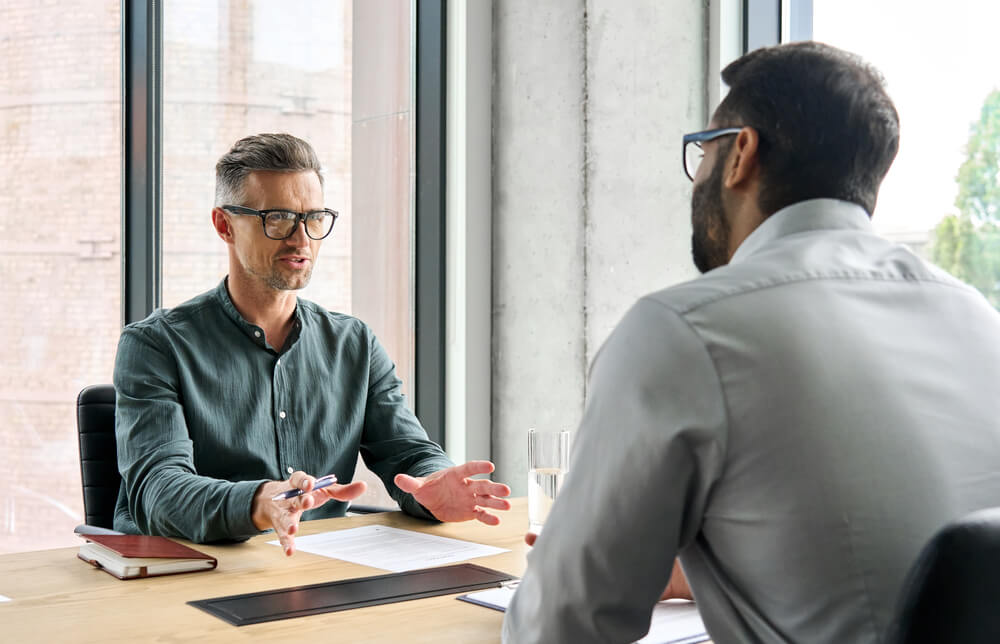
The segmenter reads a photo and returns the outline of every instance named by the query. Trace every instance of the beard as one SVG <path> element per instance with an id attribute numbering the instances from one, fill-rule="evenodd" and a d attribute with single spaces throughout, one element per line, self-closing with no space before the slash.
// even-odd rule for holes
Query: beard
<path id="1" fill-rule="evenodd" d="M 269 287 L 278 290 L 300 290 L 306 287 L 311 280 L 312 268 L 309 268 L 304 274 L 297 277 L 289 277 L 281 274 L 276 271 L 271 272 L 267 277 L 267 283 Z"/>
<path id="2" fill-rule="evenodd" d="M 722 172 L 723 166 L 721 154 L 708 179 L 694 187 L 691 206 L 692 234 L 691 251 L 695 267 L 703 274 L 713 269 L 728 263 L 729 229 L 727 225 L 722 199 Z"/>
<path id="3" fill-rule="evenodd" d="M 279 268 L 275 267 L 265 276 L 265 281 L 270 288 L 277 290 L 300 290 L 306 287 L 310 282 L 313 269 L 312 261 L 307 270 L 302 273 L 294 275 L 286 275 L 281 272 Z"/>

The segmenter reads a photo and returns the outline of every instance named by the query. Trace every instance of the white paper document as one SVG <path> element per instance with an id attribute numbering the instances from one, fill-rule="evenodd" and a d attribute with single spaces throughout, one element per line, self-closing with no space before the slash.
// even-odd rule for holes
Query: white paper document
<path id="1" fill-rule="evenodd" d="M 691 644 L 707 641 L 709 638 L 695 603 L 681 600 L 667 600 L 655 605 L 648 634 L 635 644 Z M 458 599 L 504 612 L 511 601 L 516 588 L 516 583 L 512 583 L 500 588 L 483 590 L 462 595 Z"/>
<path id="2" fill-rule="evenodd" d="M 668 600 L 655 604 L 649 632 L 645 637 L 639 640 L 637 644 L 690 644 L 707 641 L 709 638 L 695 603 L 681 600 Z"/>
<path id="3" fill-rule="evenodd" d="M 8 602 L 11 601 L 11 598 L 1 595 L 0 596 L 0 603 L 4 602 Z"/>
<path id="4" fill-rule="evenodd" d="M 438 566 L 503 553 L 509 550 L 491 546 L 413 531 L 377 525 L 368 526 L 299 537 L 295 539 L 296 550 L 343 560 L 371 567 L 400 572 Z M 279 541 L 275 540 L 267 542 L 279 546 Z"/>

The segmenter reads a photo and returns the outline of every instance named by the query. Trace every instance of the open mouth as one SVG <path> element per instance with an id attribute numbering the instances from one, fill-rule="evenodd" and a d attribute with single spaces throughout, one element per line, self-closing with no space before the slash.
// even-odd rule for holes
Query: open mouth
<path id="1" fill-rule="evenodd" d="M 287 263 L 292 266 L 297 267 L 301 267 L 305 265 L 308 260 L 306 258 L 296 257 L 284 257 L 279 260 Z"/>

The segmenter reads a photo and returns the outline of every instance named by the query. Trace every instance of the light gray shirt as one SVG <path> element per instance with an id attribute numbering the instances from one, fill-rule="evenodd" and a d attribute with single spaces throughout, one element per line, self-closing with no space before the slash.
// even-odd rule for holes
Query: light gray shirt
<path id="1" fill-rule="evenodd" d="M 880 642 L 891 622 L 904 576 L 923 544 L 943 523 L 975 509 L 1000 504 L 1000 316 L 978 293 L 873 232 L 863 208 L 834 200 L 811 200 L 777 211 L 744 241 L 729 264 L 692 281 L 649 295 L 634 305 L 604 345 L 591 370 L 589 403 L 577 434 L 569 472 L 503 623 L 505 642 L 632 642 L 646 633 L 652 609 L 667 582 L 678 553 L 714 642 Z"/>

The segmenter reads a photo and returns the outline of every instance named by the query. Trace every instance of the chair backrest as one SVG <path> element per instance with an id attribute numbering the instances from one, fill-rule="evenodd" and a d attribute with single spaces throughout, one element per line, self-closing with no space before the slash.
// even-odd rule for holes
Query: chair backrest
<path id="1" fill-rule="evenodd" d="M 946 526 L 936 534 L 924 548 L 910 572 L 902 591 L 898 615 L 887 641 L 894 644 L 915 644 L 949 642 L 960 642 L 964 644 L 995 644 L 1000 641 L 1000 507 L 975 512 Z"/>
<path id="2" fill-rule="evenodd" d="M 85 524 L 112 529 L 121 478 L 118 468 L 114 420 L 115 416 L 115 388 L 111 385 L 91 385 L 82 390 L 77 399 L 77 420 L 85 518 Z"/>

